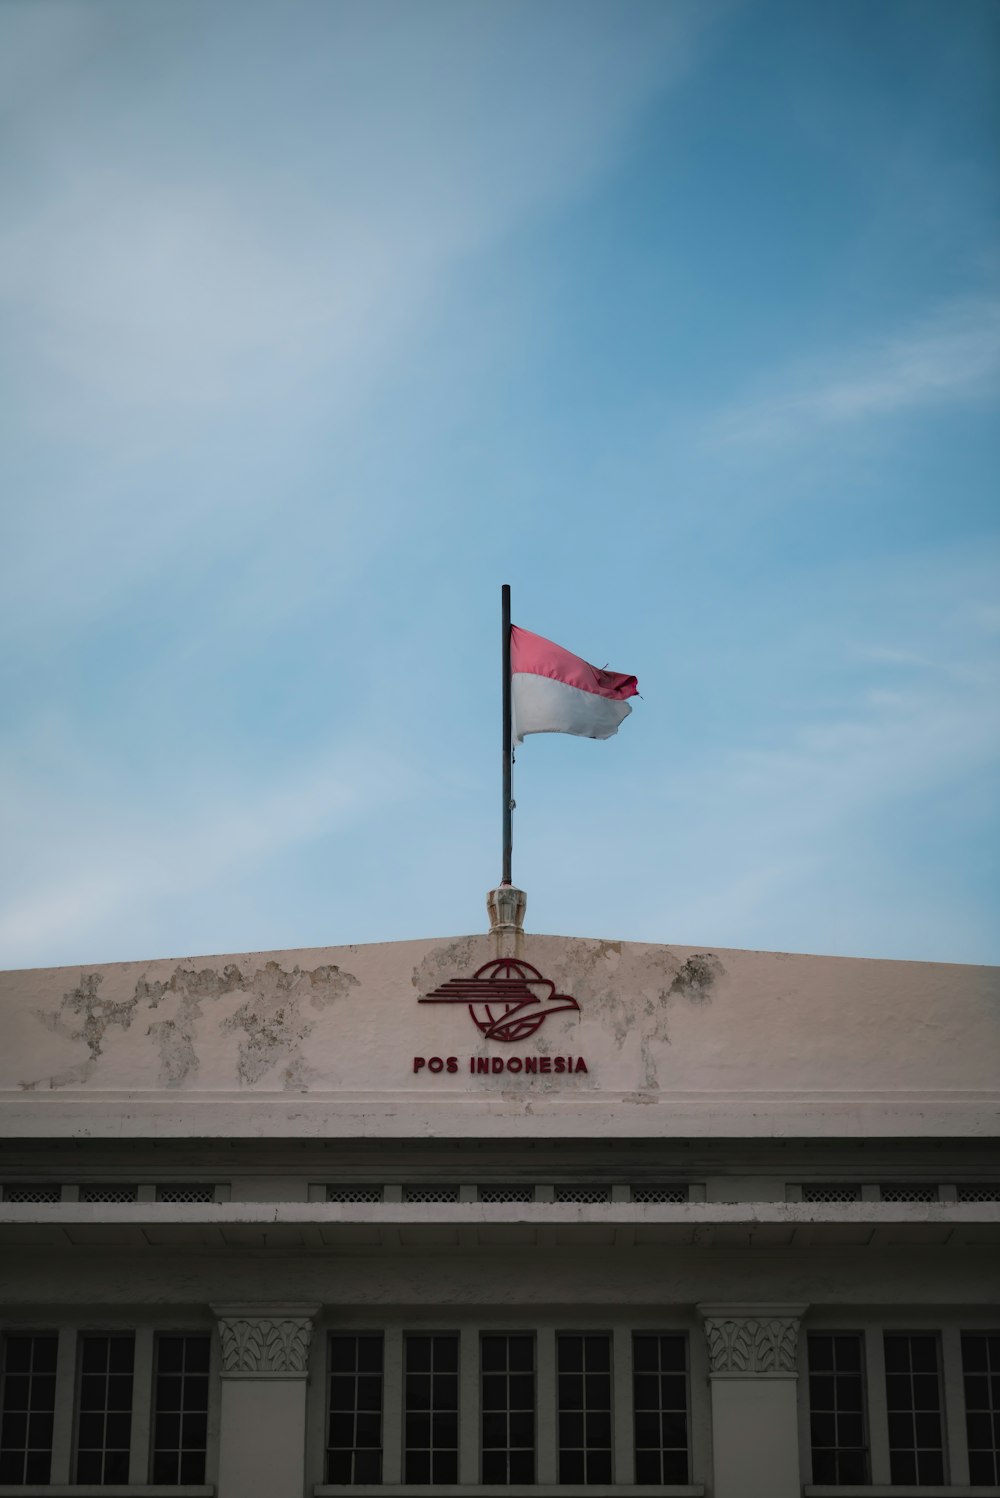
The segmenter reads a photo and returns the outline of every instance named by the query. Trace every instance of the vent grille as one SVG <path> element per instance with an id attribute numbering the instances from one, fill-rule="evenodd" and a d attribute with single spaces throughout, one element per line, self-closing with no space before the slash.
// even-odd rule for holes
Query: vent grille
<path id="1" fill-rule="evenodd" d="M 861 1187 L 857 1184 L 809 1184 L 802 1187 L 802 1202 L 837 1204 L 861 1201 Z"/>
<path id="2" fill-rule="evenodd" d="M 328 1185 L 326 1189 L 326 1201 L 345 1204 L 377 1204 L 383 1202 L 383 1187 L 375 1185 Z"/>
<path id="3" fill-rule="evenodd" d="M 983 1203 L 1000 1201 L 1000 1183 L 979 1183 L 981 1184 L 959 1185 L 957 1189 L 957 1198 L 959 1203 Z"/>
<path id="4" fill-rule="evenodd" d="M 880 1193 L 881 1201 L 889 1203 L 925 1203 L 937 1201 L 939 1197 L 939 1191 L 936 1185 L 895 1184 L 880 1186 Z"/>
<path id="5" fill-rule="evenodd" d="M 561 1184 L 555 1186 L 555 1201 L 560 1203 L 593 1204 L 607 1203 L 610 1199 L 610 1185 L 589 1185 Z"/>
<path id="6" fill-rule="evenodd" d="M 158 1202 L 176 1204 L 190 1204 L 213 1203 L 215 1199 L 215 1185 L 187 1184 L 185 1185 L 168 1185 L 158 1186 L 156 1196 Z"/>
<path id="7" fill-rule="evenodd" d="M 3 1201 L 14 1204 L 29 1204 L 58 1203 L 61 1199 L 61 1185 L 26 1184 L 24 1185 L 4 1185 L 3 1190 Z"/>
<path id="8" fill-rule="evenodd" d="M 119 1204 L 132 1203 L 137 1200 L 137 1187 L 133 1185 L 111 1185 L 85 1184 L 80 1187 L 80 1201 L 90 1203 Z"/>
<path id="9" fill-rule="evenodd" d="M 404 1202 L 414 1204 L 453 1203 L 459 1201 L 458 1185 L 439 1185 L 437 1186 L 408 1186 L 404 1188 Z"/>
<path id="10" fill-rule="evenodd" d="M 688 1187 L 683 1185 L 652 1184 L 654 1185 L 632 1185 L 631 1190 L 631 1199 L 633 1203 L 648 1204 L 677 1204 L 687 1202 L 689 1198 Z"/>
<path id="11" fill-rule="evenodd" d="M 529 1203 L 535 1201 L 535 1189 L 533 1185 L 512 1185 L 500 1185 L 480 1186 L 478 1192 L 478 1198 L 481 1203 L 494 1204 L 504 1204 Z"/>

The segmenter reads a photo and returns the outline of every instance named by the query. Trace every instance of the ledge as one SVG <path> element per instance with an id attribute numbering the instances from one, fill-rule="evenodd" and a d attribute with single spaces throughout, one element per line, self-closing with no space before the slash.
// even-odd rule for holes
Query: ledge
<path id="1" fill-rule="evenodd" d="M 509 1498 L 514 1489 L 510 1486 L 489 1484 L 475 1485 L 408 1484 L 390 1485 L 341 1485 L 322 1484 L 312 1487 L 314 1498 L 351 1498 L 355 1495 L 371 1498 L 454 1498 L 459 1489 L 478 1498 Z M 704 1498 L 706 1490 L 703 1484 L 630 1485 L 613 1484 L 533 1484 L 525 1490 L 534 1498 L 650 1498 L 653 1494 L 669 1498 Z"/>
<path id="2" fill-rule="evenodd" d="M 216 1490 L 214 1485 L 115 1484 L 111 1485 L 99 1485 L 88 1483 L 73 1484 L 19 1485 L 0 1484 L 0 1498 L 214 1498 Z"/>
<path id="3" fill-rule="evenodd" d="M 996 1498 L 998 1491 L 997 1485 L 956 1485 L 948 1484 L 918 1485 L 882 1484 L 870 1485 L 844 1485 L 806 1484 L 803 1489 L 804 1498 Z"/>

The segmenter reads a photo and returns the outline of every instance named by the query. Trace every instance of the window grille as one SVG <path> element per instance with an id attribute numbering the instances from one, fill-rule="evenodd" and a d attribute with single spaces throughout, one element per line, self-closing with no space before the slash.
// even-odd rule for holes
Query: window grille
<path id="1" fill-rule="evenodd" d="M 574 1335 L 562 1334 L 557 1337 L 559 1483 L 608 1483 L 612 1482 L 611 1350 L 610 1337 L 605 1334 Z"/>
<path id="2" fill-rule="evenodd" d="M 27 1204 L 58 1203 L 61 1199 L 61 1186 L 45 1184 L 8 1184 L 3 1187 L 3 1201 L 13 1204 Z"/>
<path id="3" fill-rule="evenodd" d="M 481 1477 L 482 1484 L 533 1485 L 535 1480 L 535 1345 L 533 1335 L 490 1334 L 481 1337 L 481 1392 L 482 1426 Z"/>
<path id="4" fill-rule="evenodd" d="M 162 1335 L 157 1338 L 154 1387 L 153 1443 L 151 1482 L 165 1484 L 204 1483 L 206 1462 L 210 1342 L 209 1335 Z"/>
<path id="5" fill-rule="evenodd" d="M 610 1185 L 592 1185 L 558 1184 L 555 1188 L 555 1201 L 559 1203 L 594 1204 L 604 1203 L 610 1201 Z"/>
<path id="6" fill-rule="evenodd" d="M 137 1187 L 133 1185 L 124 1185 L 120 1186 L 108 1185 L 85 1184 L 80 1187 L 80 1202 L 111 1204 L 131 1203 L 137 1201 Z"/>
<path id="7" fill-rule="evenodd" d="M 982 1183 L 967 1185 L 959 1185 L 957 1189 L 957 1199 L 959 1203 L 983 1203 L 1000 1201 L 1000 1183 Z"/>
<path id="8" fill-rule="evenodd" d="M 685 1336 L 635 1333 L 633 1337 L 633 1387 L 635 1454 L 635 1479 L 637 1484 L 654 1485 L 688 1482 L 688 1399 L 687 1344 Z"/>
<path id="9" fill-rule="evenodd" d="M 182 1184 L 180 1185 L 162 1185 L 157 1187 L 156 1194 L 157 1202 L 175 1204 L 188 1204 L 211 1203 L 215 1202 L 215 1186 L 211 1184 L 207 1185 L 193 1184 Z"/>
<path id="10" fill-rule="evenodd" d="M 861 1201 L 861 1188 L 859 1184 L 808 1184 L 802 1186 L 802 1202 L 837 1204 Z"/>
<path id="11" fill-rule="evenodd" d="M 0 1366 L 0 1482 L 18 1485 L 49 1483 L 55 1398 L 57 1338 L 54 1334 L 12 1334 L 4 1337 L 2 1362 Z"/>
<path id="12" fill-rule="evenodd" d="M 809 1334 L 808 1339 L 810 1429 L 813 1483 L 868 1484 L 868 1453 L 865 1435 L 862 1339 L 858 1334 Z"/>
<path id="13" fill-rule="evenodd" d="M 134 1341 L 132 1334 L 88 1335 L 81 1338 L 77 1434 L 76 1483 L 128 1484 L 132 1417 Z"/>
<path id="14" fill-rule="evenodd" d="M 331 1335 L 329 1340 L 330 1386 L 328 1417 L 327 1482 L 346 1485 L 379 1484 L 382 1480 L 383 1342 L 381 1334 L 371 1335 Z"/>
<path id="15" fill-rule="evenodd" d="M 934 1334 L 886 1334 L 884 1339 L 891 1482 L 901 1484 L 928 1484 L 945 1482 L 938 1341 Z"/>
<path id="16" fill-rule="evenodd" d="M 326 1189 L 326 1201 L 345 1204 L 377 1204 L 383 1201 L 384 1192 L 382 1186 L 370 1185 L 328 1185 Z"/>
<path id="17" fill-rule="evenodd" d="M 535 1201 L 535 1187 L 531 1185 L 491 1185 L 478 1187 L 478 1198 L 481 1203 L 499 1204 L 529 1203 Z"/>
<path id="18" fill-rule="evenodd" d="M 883 1202 L 896 1203 L 924 1203 L 937 1201 L 939 1197 L 939 1191 L 937 1185 L 895 1184 L 880 1186 L 880 1198 Z"/>
<path id="19" fill-rule="evenodd" d="M 413 1204 L 420 1203 L 450 1203 L 457 1202 L 459 1198 L 459 1190 L 457 1185 L 437 1185 L 435 1186 L 406 1186 L 403 1193 L 405 1202 Z"/>
<path id="20" fill-rule="evenodd" d="M 453 1334 L 407 1334 L 405 1341 L 405 1371 L 404 1394 L 405 1424 L 405 1482 L 417 1484 L 456 1484 L 458 1480 L 458 1337 Z"/>
<path id="21" fill-rule="evenodd" d="M 633 1203 L 650 1204 L 674 1204 L 686 1202 L 690 1197 L 687 1185 L 655 1185 L 632 1185 L 631 1190 L 631 1199 Z"/>
<path id="22" fill-rule="evenodd" d="M 961 1338 L 964 1379 L 970 1482 L 988 1485 L 1000 1483 L 1000 1332 L 984 1333 L 963 1333 Z"/>

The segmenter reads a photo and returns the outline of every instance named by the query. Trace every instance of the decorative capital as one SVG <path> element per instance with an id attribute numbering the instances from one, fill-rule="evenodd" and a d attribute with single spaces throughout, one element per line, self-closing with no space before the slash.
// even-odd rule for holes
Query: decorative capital
<path id="1" fill-rule="evenodd" d="M 218 1318 L 221 1347 L 222 1375 L 232 1377 L 276 1377 L 299 1378 L 306 1376 L 313 1317 L 318 1307 L 296 1307 L 279 1308 L 245 1307 L 212 1307 Z"/>
<path id="2" fill-rule="evenodd" d="M 697 1307 L 703 1318 L 712 1375 L 789 1377 L 797 1374 L 796 1355 L 800 1318 L 808 1307 L 801 1305 L 704 1305 Z"/>
<path id="3" fill-rule="evenodd" d="M 522 933 L 527 900 L 525 892 L 511 885 L 502 885 L 487 892 L 487 908 L 490 919 L 490 933 L 511 932 Z"/>

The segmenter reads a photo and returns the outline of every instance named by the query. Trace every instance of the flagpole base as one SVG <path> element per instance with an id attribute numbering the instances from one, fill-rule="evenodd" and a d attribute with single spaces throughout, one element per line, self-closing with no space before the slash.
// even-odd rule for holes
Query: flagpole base
<path id="1" fill-rule="evenodd" d="M 489 891 L 486 898 L 487 908 L 490 919 L 490 933 L 516 933 L 523 934 L 523 925 L 526 909 L 527 897 L 525 892 L 511 885 L 502 885 Z"/>

